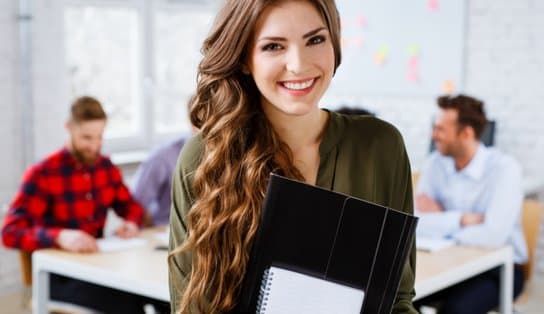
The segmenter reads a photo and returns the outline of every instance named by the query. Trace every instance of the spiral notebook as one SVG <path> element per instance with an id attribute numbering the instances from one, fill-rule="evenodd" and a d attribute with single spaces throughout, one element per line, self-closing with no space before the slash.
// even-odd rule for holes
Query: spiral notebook
<path id="1" fill-rule="evenodd" d="M 364 291 L 300 273 L 277 267 L 273 266 L 264 271 L 263 279 L 258 301 L 256 314 L 278 314 L 293 313 L 302 314 L 359 313 L 364 297 Z"/>

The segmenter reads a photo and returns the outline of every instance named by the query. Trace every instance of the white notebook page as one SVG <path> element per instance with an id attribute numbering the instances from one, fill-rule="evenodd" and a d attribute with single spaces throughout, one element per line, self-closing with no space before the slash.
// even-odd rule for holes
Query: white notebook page
<path id="1" fill-rule="evenodd" d="M 291 313 L 304 314 L 328 314 L 333 313 L 356 314 L 360 313 L 364 297 L 364 291 L 339 284 L 309 276 L 299 273 L 272 266 L 269 270 L 268 295 L 264 297 L 260 313 L 263 314 L 287 314 Z"/>
<path id="2" fill-rule="evenodd" d="M 428 251 L 429 252 L 433 252 L 444 249 L 445 248 L 450 247 L 455 245 L 455 243 L 452 239 L 437 238 L 418 236 L 416 238 L 416 246 L 418 250 Z"/>
<path id="3" fill-rule="evenodd" d="M 147 242 L 147 240 L 140 238 L 133 238 L 125 239 L 118 237 L 114 236 L 112 237 L 103 238 L 97 240 L 97 245 L 100 252 L 111 252 L 118 251 L 140 247 L 145 246 Z"/>

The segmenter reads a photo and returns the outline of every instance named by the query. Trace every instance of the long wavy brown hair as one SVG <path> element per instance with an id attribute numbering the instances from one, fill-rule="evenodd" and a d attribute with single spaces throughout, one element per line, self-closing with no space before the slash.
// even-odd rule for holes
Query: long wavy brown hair
<path id="1" fill-rule="evenodd" d="M 179 312 L 186 313 L 195 305 L 200 311 L 225 312 L 235 307 L 248 262 L 251 246 L 259 224 L 261 209 L 270 173 L 274 172 L 289 177 L 303 180 L 302 175 L 294 165 L 291 151 L 275 132 L 261 109 L 260 94 L 251 76 L 243 73 L 242 66 L 246 60 L 253 34 L 254 27 L 261 13 L 267 6 L 284 0 L 227 0 L 217 17 L 211 31 L 202 48 L 203 58 L 199 66 L 197 89 L 191 103 L 190 118 L 193 125 L 200 129 L 205 147 L 203 158 L 194 175 L 194 185 L 195 201 L 188 215 L 188 240 L 171 254 L 176 254 L 188 250 L 192 251 L 192 271 L 186 288 L 182 293 Z M 329 31 L 335 54 L 335 70 L 341 62 L 340 41 L 340 21 L 334 0 L 305 0 L 313 4 L 321 15 Z"/>

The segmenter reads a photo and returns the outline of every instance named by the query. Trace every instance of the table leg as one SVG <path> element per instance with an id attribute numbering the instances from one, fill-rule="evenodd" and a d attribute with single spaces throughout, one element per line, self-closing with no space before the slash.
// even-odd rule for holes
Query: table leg
<path id="1" fill-rule="evenodd" d="M 33 305 L 32 310 L 33 314 L 48 314 L 49 290 L 50 289 L 49 278 L 50 273 L 44 270 L 36 269 L 34 273 L 33 294 Z"/>
<path id="2" fill-rule="evenodd" d="M 513 314 L 513 268 L 512 255 L 510 250 L 510 253 L 504 264 L 501 266 L 500 275 L 500 309 L 500 313 L 507 314 Z"/>

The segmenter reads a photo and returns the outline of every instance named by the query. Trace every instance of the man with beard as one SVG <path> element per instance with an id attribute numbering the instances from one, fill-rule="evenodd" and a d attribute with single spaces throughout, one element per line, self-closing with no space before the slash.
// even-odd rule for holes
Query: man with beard
<path id="1" fill-rule="evenodd" d="M 494 148 L 485 147 L 479 140 L 487 122 L 482 101 L 464 95 L 439 97 L 437 103 L 440 110 L 434 123 L 433 136 L 437 150 L 430 157 L 426 167 L 422 172 L 416 191 L 415 207 L 419 220 L 417 234 L 423 236 L 451 238 L 460 245 L 488 248 L 495 248 L 507 245 L 512 246 L 514 253 L 514 298 L 520 293 L 523 287 L 523 273 L 520 265 L 527 261 L 527 253 L 525 241 L 521 226 L 520 217 L 523 197 L 520 166 L 514 159 Z M 499 269 L 497 268 L 459 284 L 428 298 L 429 301 L 439 299 L 444 302 L 439 313 L 486 313 L 499 305 Z M 425 299 L 418 303 L 425 304 Z"/>
<path id="2" fill-rule="evenodd" d="M 96 238 L 102 237 L 108 208 L 112 208 L 124 220 L 116 232 L 117 236 L 129 238 L 137 235 L 143 216 L 143 209 L 131 196 L 128 189 L 123 183 L 120 170 L 106 157 L 101 155 L 102 139 L 107 117 L 100 103 L 95 98 L 84 96 L 75 100 L 71 107 L 70 118 L 65 125 L 70 138 L 65 146 L 29 168 L 24 174 L 21 186 L 11 204 L 2 228 L 2 239 L 5 246 L 31 252 L 37 249 L 55 247 L 71 252 L 90 253 L 98 251 Z M 141 303 L 139 297 L 59 276 L 53 275 L 51 279 L 51 300 L 68 302 L 96 309 L 103 312 L 132 313 L 143 312 L 139 305 L 133 309 L 132 304 Z M 97 308 L 97 306 L 125 306 L 112 308 Z"/>

